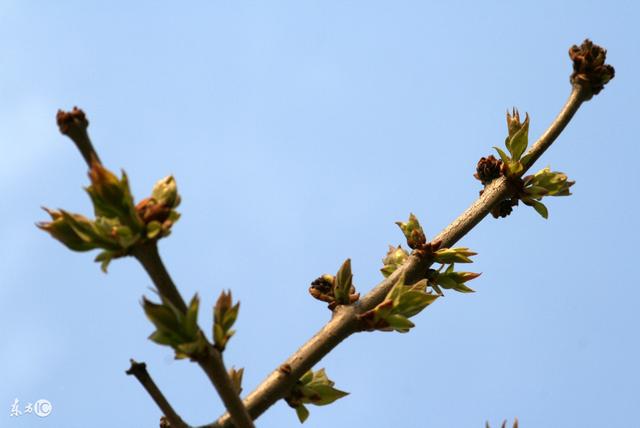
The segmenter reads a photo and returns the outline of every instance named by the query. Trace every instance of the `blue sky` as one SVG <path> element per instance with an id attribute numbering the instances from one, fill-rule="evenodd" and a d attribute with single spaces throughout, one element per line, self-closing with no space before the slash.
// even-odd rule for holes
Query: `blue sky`
<path id="1" fill-rule="evenodd" d="M 209 423 L 224 410 L 207 380 L 194 364 L 173 360 L 171 351 L 145 339 L 153 330 L 138 302 L 151 284 L 134 260 L 117 260 L 105 276 L 89 255 L 70 252 L 33 226 L 45 217 L 40 205 L 90 214 L 85 165 L 69 141 L 59 134 L 54 121 L 56 109 L 82 106 L 91 120 L 90 132 L 104 163 L 113 170 L 126 169 L 136 198 L 146 197 L 155 180 L 174 173 L 183 198 L 181 219 L 170 238 L 161 243 L 161 254 L 186 298 L 201 294 L 201 326 L 208 332 L 212 305 L 222 289 L 230 288 L 242 304 L 236 334 L 224 355 L 228 365 L 245 368 L 244 392 L 248 392 L 329 319 L 326 308 L 307 294 L 308 284 L 321 273 L 334 273 L 344 259 L 351 257 L 356 287 L 364 293 L 380 280 L 379 267 L 388 245 L 403 242 L 395 223 L 414 212 L 432 237 L 474 201 L 481 186 L 472 176 L 477 160 L 505 141 L 505 110 L 514 106 L 531 115 L 531 139 L 537 138 L 558 112 L 570 90 L 568 48 L 588 37 L 607 48 L 617 76 L 607 88 L 581 109 L 564 134 L 536 165 L 561 170 L 577 181 L 571 197 L 549 200 L 550 218 L 545 221 L 524 205 L 504 220 L 486 219 L 460 242 L 478 252 L 473 269 L 484 274 L 471 284 L 478 292 L 468 295 L 449 294 L 415 318 L 417 326 L 410 334 L 368 333 L 352 337 L 321 362 L 338 387 L 352 394 L 328 407 L 313 408 L 305 427 L 478 427 L 518 416 L 523 427 L 625 427 L 638 416 L 640 382 L 637 303 L 640 296 L 634 263 L 638 230 L 637 114 L 639 53 L 638 8 L 634 2 L 465 2 L 371 1 L 185 2 L 48 2 L 4 0 L 0 4 L 0 145 L 1 239 L 0 254 L 0 427 L 156 427 L 160 412 L 135 380 L 123 374 L 131 357 L 148 362 L 149 371 L 182 416 L 191 424 Z M 15 398 L 23 404 L 45 398 L 55 406 L 49 418 L 8 416 Z M 280 402 L 258 420 L 258 427 L 298 426 L 294 411 Z"/>

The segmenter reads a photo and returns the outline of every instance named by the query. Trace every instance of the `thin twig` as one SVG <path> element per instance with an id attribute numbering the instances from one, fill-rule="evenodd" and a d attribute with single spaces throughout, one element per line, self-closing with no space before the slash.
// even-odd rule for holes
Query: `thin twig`
<path id="1" fill-rule="evenodd" d="M 245 406 L 251 416 L 256 419 L 273 404 L 286 395 L 297 380 L 337 346 L 341 342 L 359 329 L 357 316 L 381 303 L 397 279 L 404 274 L 408 284 L 422 277 L 433 261 L 426 258 L 421 259 L 412 254 L 400 268 L 376 286 L 354 306 L 338 306 L 331 320 L 315 335 L 283 363 L 292 369 L 286 373 L 275 369 L 244 401 Z M 479 199 L 474 202 L 470 207 L 434 238 L 432 242 L 441 241 L 441 247 L 451 247 L 487 216 L 493 207 L 511 193 L 506 179 L 501 177 L 487 186 Z M 526 172 L 548 147 L 552 144 L 569 122 L 582 103 L 590 98 L 590 92 L 581 85 L 574 85 L 568 100 L 556 118 L 547 130 L 532 147 L 529 152 L 531 161 L 525 166 L 522 173 Z M 228 414 L 224 414 L 215 422 L 200 428 L 229 428 L 232 423 Z"/>
<path id="2" fill-rule="evenodd" d="M 199 365 L 207 375 L 222 399 L 228 411 L 232 416 L 235 426 L 239 428 L 253 428 L 254 426 L 252 419 L 244 405 L 226 369 L 221 352 L 210 344 L 208 346 L 208 353 L 204 356 L 202 360 L 198 360 Z"/>
<path id="3" fill-rule="evenodd" d="M 139 261 L 150 277 L 157 288 L 159 293 L 165 298 L 169 300 L 174 306 L 182 312 L 186 313 L 188 307 L 165 267 L 160 257 L 156 241 L 150 241 L 144 244 L 134 246 L 132 253 L 135 258 Z"/>
<path id="4" fill-rule="evenodd" d="M 101 162 L 90 140 L 87 130 L 89 123 L 84 112 L 75 106 L 72 111 L 67 112 L 58 110 L 56 118 L 59 129 L 61 133 L 68 136 L 74 143 L 80 152 L 90 170 L 92 162 L 102 163 Z"/>
<path id="5" fill-rule="evenodd" d="M 189 428 L 189 425 L 185 423 L 175 411 L 153 380 L 146 369 L 146 364 L 143 362 L 137 362 L 131 358 L 131 367 L 126 372 L 126 374 L 135 376 L 136 378 L 141 384 L 158 406 L 167 419 L 169 420 L 171 428 Z"/>
<path id="6" fill-rule="evenodd" d="M 236 428 L 254 428 L 252 420 L 235 388 L 224 365 L 221 353 L 209 343 L 208 352 L 198 358 L 197 363 L 207 375 L 221 398 Z M 181 312 L 186 313 L 187 309 L 185 302 L 165 267 L 159 254 L 156 242 L 152 241 L 144 245 L 134 247 L 133 254 L 148 273 L 161 295 L 172 303 Z"/>

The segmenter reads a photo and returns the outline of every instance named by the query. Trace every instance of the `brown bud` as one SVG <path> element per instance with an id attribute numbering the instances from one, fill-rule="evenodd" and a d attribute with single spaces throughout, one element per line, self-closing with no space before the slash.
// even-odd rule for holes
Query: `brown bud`
<path id="1" fill-rule="evenodd" d="M 594 44 L 588 38 L 580 46 L 574 45 L 569 50 L 569 55 L 573 63 L 573 72 L 570 78 L 572 84 L 577 85 L 584 85 L 589 89 L 592 95 L 598 94 L 609 81 L 614 78 L 615 72 L 614 68 L 610 64 L 605 64 L 606 56 L 606 50 L 599 46 Z"/>
<path id="2" fill-rule="evenodd" d="M 61 133 L 69 137 L 74 143 L 84 158 L 88 166 L 91 168 L 92 162 L 101 162 L 89 138 L 87 130 L 89 123 L 84 112 L 75 106 L 72 111 L 66 112 L 58 109 L 56 120 Z"/>
<path id="3" fill-rule="evenodd" d="M 514 197 L 515 198 L 506 199 L 497 204 L 491 211 L 492 216 L 496 219 L 502 217 L 502 218 L 506 217 L 511 214 L 513 207 L 518 205 L 518 199 Z"/>
<path id="4" fill-rule="evenodd" d="M 487 185 L 493 180 L 500 177 L 502 174 L 502 166 L 503 162 L 492 155 L 486 157 L 488 158 L 483 157 L 479 160 L 477 165 L 476 172 L 474 175 L 476 179 L 480 180 L 483 185 Z"/>
<path id="5" fill-rule="evenodd" d="M 145 198 L 138 203 L 135 208 L 140 218 L 147 224 L 152 221 L 157 221 L 161 223 L 168 219 L 171 212 L 171 208 L 163 204 L 158 203 L 152 198 Z"/>
<path id="6" fill-rule="evenodd" d="M 328 275 L 324 275 L 314 280 L 311 284 L 311 288 L 312 288 L 324 294 L 329 294 L 333 293 L 333 282 Z"/>
<path id="7" fill-rule="evenodd" d="M 61 133 L 65 135 L 69 135 L 69 133 L 78 130 L 86 130 L 89 124 L 85 114 L 82 110 L 74 106 L 72 111 L 66 112 L 59 109 L 56 116 L 56 120 Z"/>

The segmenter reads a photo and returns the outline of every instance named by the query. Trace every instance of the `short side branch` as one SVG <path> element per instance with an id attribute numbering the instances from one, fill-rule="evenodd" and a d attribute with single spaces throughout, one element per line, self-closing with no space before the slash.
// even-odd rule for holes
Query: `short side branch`
<path id="1" fill-rule="evenodd" d="M 234 425 L 238 428 L 253 428 L 254 424 L 241 399 L 234 388 L 228 373 L 225 368 L 220 352 L 209 343 L 207 353 L 198 358 L 197 362 L 210 379 L 229 413 Z M 159 254 L 156 241 L 152 241 L 144 245 L 134 247 L 133 254 L 146 270 L 162 296 L 168 300 L 179 310 L 186 314 L 187 308 L 186 304 L 165 267 Z"/>
<path id="2" fill-rule="evenodd" d="M 131 359 L 131 367 L 126 372 L 126 374 L 135 376 L 158 406 L 167 419 L 169 420 L 171 428 L 189 428 L 189 427 L 174 410 L 168 401 L 150 376 L 146 368 L 146 364 L 143 362 L 137 362 Z"/>

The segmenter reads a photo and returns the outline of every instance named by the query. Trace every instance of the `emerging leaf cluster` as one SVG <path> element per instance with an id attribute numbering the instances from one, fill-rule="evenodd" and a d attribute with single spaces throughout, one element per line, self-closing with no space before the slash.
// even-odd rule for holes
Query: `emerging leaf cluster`
<path id="1" fill-rule="evenodd" d="M 357 301 L 361 295 L 356 291 L 353 281 L 353 276 L 351 266 L 351 260 L 348 259 L 343 262 L 336 275 L 325 274 L 313 281 L 309 289 L 309 293 L 316 299 L 329 303 L 328 307 L 332 310 L 339 305 L 348 305 Z"/>
<path id="2" fill-rule="evenodd" d="M 426 290 L 428 280 L 424 279 L 412 285 L 405 285 L 405 279 L 403 274 L 394 285 L 385 298 L 386 299 L 374 308 L 360 315 L 360 319 L 364 324 L 366 330 L 395 331 L 405 333 L 415 326 L 409 319 L 419 313 L 425 308 L 436 300 L 439 296 Z"/>
<path id="3" fill-rule="evenodd" d="M 520 198 L 525 205 L 532 206 L 544 219 L 548 218 L 548 210 L 545 205 L 539 201 L 546 196 L 567 196 L 571 195 L 570 191 L 570 187 L 574 185 L 576 181 L 570 181 L 564 172 L 551 171 L 548 166 L 535 174 L 528 176 L 523 179 L 523 185 L 522 194 Z"/>
<path id="4" fill-rule="evenodd" d="M 510 155 L 507 155 L 501 148 L 494 147 L 500 156 L 501 159 L 506 166 L 510 175 L 516 175 L 523 171 L 523 164 L 527 163 L 529 159 L 528 155 L 522 157 L 528 145 L 529 117 L 527 113 L 524 122 L 520 123 L 520 116 L 518 111 L 514 109 L 512 115 L 507 111 L 507 117 L 508 135 L 505 140 L 505 145 Z"/>
<path id="5" fill-rule="evenodd" d="M 533 207 L 543 218 L 548 218 L 548 209 L 540 200 L 545 196 L 570 196 L 569 188 L 576 182 L 570 181 L 563 172 L 552 171 L 547 167 L 533 175 L 528 176 L 523 179 L 519 178 L 523 171 L 530 161 L 531 154 L 523 155 L 527 148 L 528 143 L 529 117 L 526 113 L 525 121 L 521 123 L 518 111 L 514 109 L 513 114 L 507 113 L 508 135 L 504 143 L 510 155 L 507 155 L 501 148 L 495 147 L 507 171 L 507 176 L 511 179 L 511 183 L 514 188 L 514 200 L 508 199 L 502 202 L 502 207 L 497 207 L 494 216 L 507 216 L 511 211 L 511 206 L 517 205 L 518 198 L 526 205 Z"/>
<path id="6" fill-rule="evenodd" d="M 180 201 L 174 178 L 168 177 L 158 182 L 154 187 L 151 197 L 144 200 L 135 207 L 125 172 L 120 179 L 100 164 L 94 161 L 89 172 L 91 185 L 85 189 L 90 197 L 94 208 L 95 219 L 91 220 L 79 214 L 70 213 L 64 210 L 44 209 L 50 215 L 51 221 L 38 223 L 38 227 L 45 231 L 73 251 L 89 251 L 95 249 L 103 249 L 94 260 L 101 263 L 101 268 L 105 273 L 111 260 L 129 254 L 132 247 L 141 242 L 166 236 L 170 233 L 171 226 L 178 220 L 179 214 L 175 209 Z"/>
<path id="7" fill-rule="evenodd" d="M 156 327 L 156 331 L 149 336 L 149 339 L 159 344 L 170 346 L 175 350 L 175 359 L 189 358 L 196 361 L 207 349 L 207 341 L 198 326 L 197 321 L 199 302 L 199 298 L 196 294 L 189 303 L 186 313 L 183 313 L 168 301 L 163 299 L 163 303 L 159 304 L 154 303 L 143 297 L 142 303 L 144 311 L 148 318 Z"/>
<path id="8" fill-rule="evenodd" d="M 310 370 L 303 375 L 297 382 L 285 399 L 288 405 L 295 409 L 297 416 L 302 424 L 309 416 L 309 411 L 304 404 L 310 404 L 320 406 L 330 404 L 339 399 L 349 394 L 333 387 L 335 383 L 328 378 L 323 368 L 315 372 Z"/>
<path id="9" fill-rule="evenodd" d="M 226 345 L 235 332 L 232 328 L 237 318 L 240 304 L 238 301 L 234 306 L 233 304 L 231 291 L 225 292 L 223 291 L 219 297 L 214 308 L 213 335 L 215 347 L 222 352 L 225 349 Z"/>

